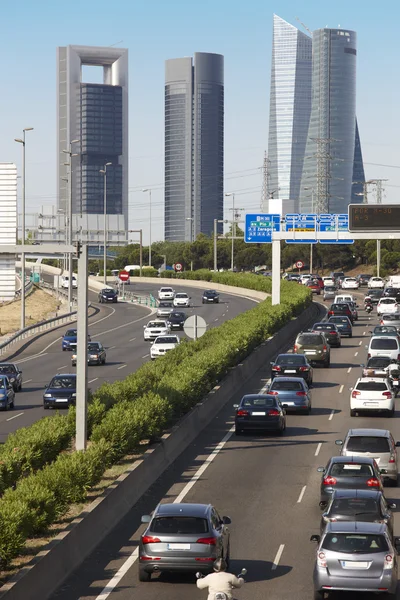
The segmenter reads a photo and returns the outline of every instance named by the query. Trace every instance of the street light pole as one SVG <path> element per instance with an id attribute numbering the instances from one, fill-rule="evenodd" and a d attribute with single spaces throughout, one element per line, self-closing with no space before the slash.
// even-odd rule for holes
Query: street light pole
<path id="1" fill-rule="evenodd" d="M 236 226 L 235 205 L 235 193 L 225 193 L 225 196 L 232 196 L 233 207 L 232 208 L 233 213 L 232 226 L 232 236 L 231 255 L 231 270 L 233 273 L 234 267 L 234 243 L 236 232 Z"/>
<path id="2" fill-rule="evenodd" d="M 110 161 L 104 164 L 104 169 L 100 170 L 104 177 L 104 238 L 103 259 L 104 281 L 104 285 L 107 286 L 107 166 L 113 165 Z"/>
<path id="3" fill-rule="evenodd" d="M 63 152 L 69 156 L 69 163 L 63 163 L 67 166 L 69 166 L 68 189 L 68 238 L 67 243 L 71 245 L 73 244 L 73 224 L 72 220 L 73 210 L 72 187 L 72 158 L 77 155 L 72 152 L 72 145 L 79 142 L 80 140 L 77 139 L 70 141 L 68 150 L 63 150 Z M 73 275 L 73 258 L 71 252 L 68 256 L 68 301 L 69 309 L 72 313 L 73 295 L 73 289 L 72 285 Z"/>
<path id="4" fill-rule="evenodd" d="M 26 178 L 25 155 L 25 149 L 26 145 L 25 138 L 26 131 L 30 131 L 34 129 L 30 127 L 23 129 L 23 139 L 16 138 L 15 141 L 22 144 L 23 153 L 22 154 L 22 213 L 21 226 L 22 232 L 21 236 L 23 246 L 25 243 L 25 223 L 26 201 Z M 21 329 L 25 329 L 25 253 L 22 252 L 21 257 L 21 325 Z"/>
<path id="5" fill-rule="evenodd" d="M 143 191 L 141 192 L 149 192 L 149 263 L 148 263 L 151 268 L 152 265 L 152 204 L 151 189 L 149 188 L 145 188 L 141 190 Z"/>
<path id="6" fill-rule="evenodd" d="M 218 219 L 214 219 L 214 272 L 218 271 L 217 270 L 217 246 L 218 226 Z"/>

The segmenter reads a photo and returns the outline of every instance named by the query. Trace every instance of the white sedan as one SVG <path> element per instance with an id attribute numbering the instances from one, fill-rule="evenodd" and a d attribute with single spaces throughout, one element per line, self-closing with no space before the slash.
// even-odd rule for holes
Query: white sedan
<path id="1" fill-rule="evenodd" d="M 350 401 L 350 415 L 355 417 L 358 412 L 371 411 L 383 411 L 391 417 L 394 416 L 395 406 L 395 394 L 388 380 L 383 378 L 377 378 L 363 377 L 358 379 L 354 387 L 351 392 Z"/>
<path id="2" fill-rule="evenodd" d="M 393 314 L 399 312 L 400 308 L 397 302 L 396 298 L 386 297 L 380 299 L 377 306 L 377 315 L 388 314 Z"/>
<path id="3" fill-rule="evenodd" d="M 333 278 L 331 277 L 322 277 L 325 288 L 327 286 L 331 286 L 335 287 L 335 282 Z"/>
<path id="4" fill-rule="evenodd" d="M 175 292 L 173 288 L 171 287 L 161 287 L 158 291 L 158 299 L 161 300 L 171 300 L 174 298 Z"/>
<path id="5" fill-rule="evenodd" d="M 189 307 L 190 305 L 190 298 L 187 293 L 181 292 L 176 292 L 173 301 L 173 306 L 176 307 Z"/>
<path id="6" fill-rule="evenodd" d="M 160 356 L 164 356 L 167 352 L 175 348 L 179 345 L 180 341 L 179 337 L 175 335 L 166 335 L 157 337 L 150 348 L 150 354 L 151 360 L 153 360 Z"/>
<path id="7" fill-rule="evenodd" d="M 368 289 L 377 288 L 381 288 L 383 289 L 385 285 L 385 283 L 383 279 L 379 277 L 371 277 L 368 282 Z"/>
<path id="8" fill-rule="evenodd" d="M 356 278 L 352 277 L 348 277 L 343 280 L 342 285 L 341 284 L 342 289 L 358 289 L 359 287 L 359 283 Z"/>
<path id="9" fill-rule="evenodd" d="M 158 336 L 163 335 L 167 335 L 169 332 L 169 328 L 167 322 L 163 320 L 155 320 L 147 323 L 144 327 L 144 341 L 151 341 L 155 340 Z"/>

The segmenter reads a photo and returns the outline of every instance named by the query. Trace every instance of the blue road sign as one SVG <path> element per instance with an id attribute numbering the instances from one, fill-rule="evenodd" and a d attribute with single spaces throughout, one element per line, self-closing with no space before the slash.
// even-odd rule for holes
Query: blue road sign
<path id="1" fill-rule="evenodd" d="M 272 231 L 280 231 L 280 220 L 281 218 L 279 214 L 245 214 L 245 224 L 244 241 L 247 243 L 272 243 Z"/>
<path id="2" fill-rule="evenodd" d="M 315 232 L 317 228 L 318 224 L 318 214 L 306 214 L 288 213 L 285 217 L 285 232 Z M 314 244 L 318 243 L 316 239 L 304 240 L 306 239 L 296 239 L 292 238 L 286 239 L 285 242 L 289 244 L 310 244 L 310 243 Z"/>
<path id="3" fill-rule="evenodd" d="M 319 226 L 321 232 L 329 232 L 344 231 L 348 232 L 349 226 L 348 214 L 321 214 L 319 217 L 320 224 Z M 323 244 L 350 244 L 354 243 L 354 240 L 342 240 L 338 239 L 328 240 L 322 240 L 321 238 L 320 243 Z"/>

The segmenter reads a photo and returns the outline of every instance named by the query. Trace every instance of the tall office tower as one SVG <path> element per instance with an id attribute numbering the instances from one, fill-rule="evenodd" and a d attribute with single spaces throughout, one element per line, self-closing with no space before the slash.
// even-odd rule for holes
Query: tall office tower
<path id="1" fill-rule="evenodd" d="M 165 66 L 165 241 L 193 241 L 200 232 L 211 236 L 214 229 L 214 219 L 223 219 L 224 128 L 224 59 L 222 55 L 207 53 L 195 53 L 194 60 L 190 57 L 167 60 Z M 222 222 L 218 227 L 218 232 L 222 233 Z"/>
<path id="2" fill-rule="evenodd" d="M 312 105 L 300 193 L 300 211 L 304 213 L 310 212 L 331 213 L 346 213 L 349 202 L 361 202 L 360 197 L 356 196 L 357 188 L 352 181 L 363 181 L 363 170 L 361 150 L 356 119 L 356 32 L 343 29 L 325 29 L 313 31 L 312 92 Z M 312 195 L 303 188 L 312 189 Z"/>
<path id="3" fill-rule="evenodd" d="M 273 23 L 273 39 L 270 102 L 268 155 L 269 161 L 269 194 L 272 199 L 290 199 L 297 209 L 300 190 L 300 186 L 308 129 L 311 107 L 312 47 L 312 41 L 311 37 L 301 32 L 278 16 L 274 14 Z M 270 207 L 262 207 L 267 212 Z M 284 212 L 286 207 L 282 205 Z"/>
<path id="4" fill-rule="evenodd" d="M 80 140 L 71 146 L 72 152 L 78 156 L 72 157 L 72 206 L 74 215 L 83 214 L 86 227 L 94 230 L 99 228 L 99 219 L 93 216 L 104 214 L 104 176 L 100 171 L 106 163 L 112 163 L 107 168 L 107 215 L 123 215 L 123 219 L 111 218 L 111 222 L 123 223 L 126 230 L 128 229 L 128 50 L 119 48 L 79 46 L 67 46 L 57 48 L 57 80 L 58 108 L 57 112 L 58 128 L 57 142 L 58 160 L 58 207 L 61 213 L 68 210 L 68 184 L 64 179 L 68 177 L 69 167 L 64 164 L 69 162 L 69 157 L 63 150 L 68 150 L 71 142 Z M 103 83 L 88 83 L 82 80 L 82 68 L 84 64 L 99 67 L 103 70 Z"/>

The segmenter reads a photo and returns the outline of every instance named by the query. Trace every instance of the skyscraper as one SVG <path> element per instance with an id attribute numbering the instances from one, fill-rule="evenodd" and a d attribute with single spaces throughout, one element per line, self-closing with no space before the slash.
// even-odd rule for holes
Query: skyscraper
<path id="1" fill-rule="evenodd" d="M 364 172 L 362 162 L 361 148 L 356 120 L 356 32 L 343 29 L 325 29 L 313 31 L 312 90 L 312 104 L 300 193 L 300 212 L 345 213 L 350 202 L 361 202 L 360 197 L 356 196 L 357 188 L 353 185 L 353 181 L 364 181 Z M 304 189 L 312 190 L 313 202 L 310 193 Z"/>
<path id="2" fill-rule="evenodd" d="M 199 233 L 212 234 L 214 227 L 214 219 L 223 219 L 224 123 L 224 59 L 222 55 L 206 53 L 195 53 L 194 60 L 190 57 L 167 60 L 165 66 L 165 241 L 194 241 Z M 218 227 L 218 231 L 222 233 L 222 222 Z"/>
<path id="3" fill-rule="evenodd" d="M 58 108 L 57 112 L 58 128 L 57 140 L 58 162 L 58 207 L 62 212 L 68 209 L 68 185 L 65 179 L 70 168 L 64 164 L 68 161 L 68 156 L 63 151 L 69 149 L 69 144 L 75 140 L 80 140 L 72 145 L 72 151 L 78 155 L 72 158 L 72 205 L 74 214 L 93 215 L 101 215 L 104 211 L 104 176 L 99 172 L 107 162 L 112 164 L 107 167 L 107 215 L 124 215 L 125 230 L 128 228 L 128 51 L 124 49 L 107 47 L 67 46 L 57 48 L 57 86 Z M 89 65 L 101 67 L 103 71 L 103 84 L 82 82 L 82 65 Z M 98 221 L 94 218 L 86 218 L 86 223 L 93 221 L 93 228 L 98 228 Z"/>
<path id="4" fill-rule="evenodd" d="M 270 102 L 268 156 L 270 162 L 269 171 L 269 192 L 276 199 L 290 199 L 296 202 L 299 196 L 301 178 L 311 107 L 312 44 L 312 38 L 302 32 L 275 14 L 273 20 L 273 38 Z M 263 208 L 268 211 L 268 206 Z"/>

